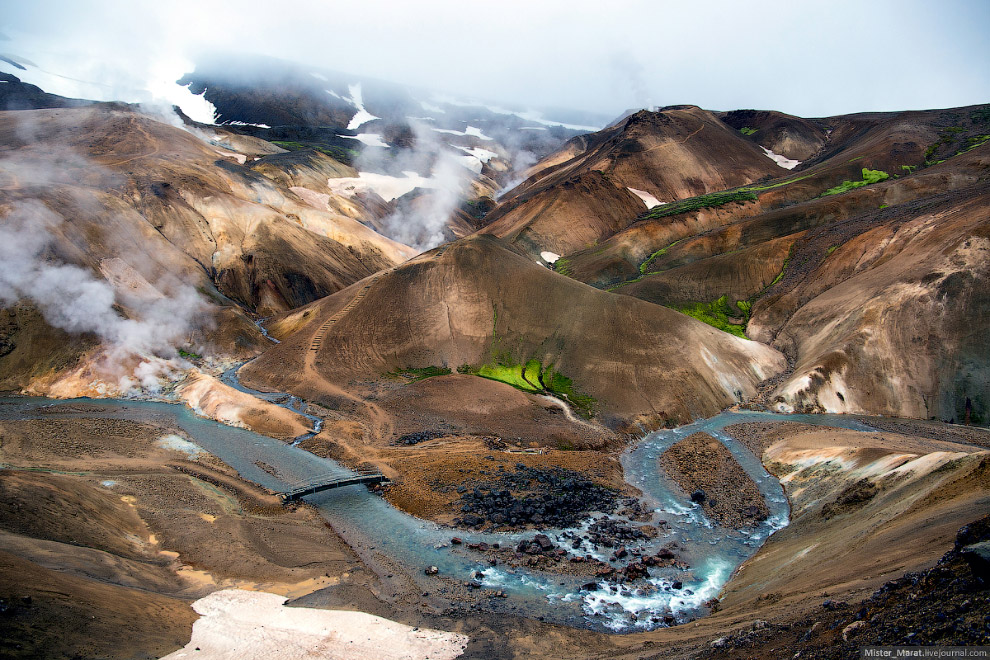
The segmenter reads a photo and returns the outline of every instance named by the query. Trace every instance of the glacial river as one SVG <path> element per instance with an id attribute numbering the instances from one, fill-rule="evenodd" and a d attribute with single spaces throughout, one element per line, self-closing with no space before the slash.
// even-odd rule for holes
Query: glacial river
<path id="1" fill-rule="evenodd" d="M 723 431 L 726 426 L 746 421 L 789 421 L 859 430 L 872 430 L 855 420 L 841 415 L 784 415 L 756 412 L 728 412 L 678 428 L 650 433 L 622 454 L 621 459 L 627 481 L 640 490 L 652 520 L 632 522 L 615 515 L 608 516 L 633 526 L 663 522 L 665 531 L 655 539 L 626 544 L 652 554 L 673 540 L 679 547 L 677 553 L 691 568 L 652 568 L 650 577 L 621 587 L 600 579 L 595 590 L 581 589 L 590 579 L 545 574 L 501 565 L 491 566 L 484 554 L 449 544 L 455 534 L 468 543 L 484 541 L 511 548 L 534 533 L 477 533 L 443 527 L 402 513 L 360 484 L 305 497 L 367 562 L 385 557 L 384 567 L 397 561 L 424 592 L 437 592 L 438 578 L 424 575 L 424 566 L 437 565 L 441 575 L 460 581 L 478 581 L 483 589 L 505 591 L 509 598 L 481 598 L 483 609 L 529 616 L 567 625 L 614 632 L 628 632 L 662 627 L 665 614 L 680 623 L 707 614 L 704 603 L 717 595 L 739 565 L 753 554 L 771 534 L 787 525 L 789 510 L 782 488 L 746 447 Z M 199 417 L 184 406 L 158 402 L 109 399 L 56 400 L 30 397 L 0 397 L 0 419 L 105 417 L 178 426 L 190 440 L 234 468 L 243 478 L 277 492 L 295 483 L 330 474 L 353 475 L 346 467 L 275 439 Z M 755 527 L 742 531 L 716 526 L 689 497 L 659 471 L 657 458 L 669 447 L 694 432 L 707 432 L 724 444 L 759 488 L 772 515 Z M 577 529 L 544 531 L 564 549 L 586 534 L 589 521 Z M 263 395 L 298 412 L 305 412 L 305 404 L 288 395 Z M 586 541 L 578 552 L 609 561 L 613 548 L 594 549 Z M 252 393 L 238 384 L 233 372 L 226 373 L 224 381 Z M 616 568 L 629 561 L 612 562 Z"/>

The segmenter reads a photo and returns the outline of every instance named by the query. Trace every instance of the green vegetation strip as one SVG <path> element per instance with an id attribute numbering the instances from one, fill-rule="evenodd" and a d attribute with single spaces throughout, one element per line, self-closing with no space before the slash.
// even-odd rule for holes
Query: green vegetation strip
<path id="1" fill-rule="evenodd" d="M 758 198 L 756 194 L 748 190 L 738 189 L 729 191 L 705 194 L 657 206 L 645 215 L 644 218 L 656 219 L 707 208 L 714 208 L 732 202 L 754 201 Z"/>
<path id="2" fill-rule="evenodd" d="M 829 189 L 819 196 L 822 197 L 844 193 L 854 189 L 887 180 L 890 176 L 887 172 L 879 170 L 871 170 L 867 168 L 862 168 L 862 181 L 852 181 L 848 180 L 835 187 Z"/>
<path id="3" fill-rule="evenodd" d="M 750 136 L 756 133 L 759 130 L 754 128 L 748 127 L 743 127 L 739 129 L 740 133 L 747 136 Z"/>
<path id="4" fill-rule="evenodd" d="M 555 370 L 552 365 L 544 367 L 539 360 L 532 359 L 523 364 L 517 364 L 506 358 L 502 358 L 476 368 L 466 364 L 458 368 L 459 373 L 470 374 L 505 383 L 526 392 L 552 395 L 563 400 L 571 405 L 579 415 L 589 420 L 593 414 L 596 401 L 594 397 L 581 393 L 574 389 L 573 381 Z"/>
<path id="5" fill-rule="evenodd" d="M 725 295 L 709 303 L 700 302 L 671 307 L 678 311 L 723 331 L 744 339 L 748 339 L 745 333 L 745 324 L 748 320 L 751 304 L 747 301 L 737 301 L 736 305 L 743 314 L 744 324 L 734 324 L 730 322 L 730 318 L 739 318 L 728 302 L 728 296 Z"/>
<path id="6" fill-rule="evenodd" d="M 786 186 L 810 178 L 812 173 L 782 181 L 761 185 L 749 185 L 726 191 L 705 194 L 669 203 L 656 207 L 642 216 L 645 219 L 657 219 L 705 208 L 714 208 L 732 202 L 754 201 L 758 199 L 756 193 Z"/>
<path id="7" fill-rule="evenodd" d="M 669 249 L 685 239 L 679 239 L 660 249 L 653 253 L 640 265 L 639 269 L 642 275 L 647 274 L 648 267 L 655 259 L 666 254 Z"/>

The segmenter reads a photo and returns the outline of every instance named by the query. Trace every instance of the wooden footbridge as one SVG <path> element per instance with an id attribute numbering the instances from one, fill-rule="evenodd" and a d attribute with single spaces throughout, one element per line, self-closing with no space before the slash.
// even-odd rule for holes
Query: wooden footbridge
<path id="1" fill-rule="evenodd" d="M 284 503 L 295 501 L 305 496 L 332 489 L 359 484 L 377 484 L 388 483 L 389 479 L 379 472 L 371 470 L 363 470 L 358 472 L 348 474 L 330 473 L 295 483 L 279 494 Z"/>

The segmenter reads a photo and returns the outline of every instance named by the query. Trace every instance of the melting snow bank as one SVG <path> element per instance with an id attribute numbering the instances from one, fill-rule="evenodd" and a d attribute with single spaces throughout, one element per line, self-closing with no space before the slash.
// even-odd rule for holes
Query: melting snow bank
<path id="1" fill-rule="evenodd" d="M 270 130 L 271 126 L 263 123 L 255 123 L 247 122 L 236 120 L 230 120 L 222 123 L 223 126 L 247 126 L 261 128 Z"/>
<path id="2" fill-rule="evenodd" d="M 373 133 L 361 133 L 354 136 L 342 135 L 338 135 L 338 137 L 357 140 L 368 146 L 377 147 L 389 147 L 390 145 L 383 140 L 381 135 Z"/>
<path id="3" fill-rule="evenodd" d="M 243 660 L 278 657 L 285 660 L 320 657 L 329 657 L 338 659 L 413 660 L 417 659 L 452 660 L 462 654 L 469 640 L 468 636 L 429 629 L 415 628 L 366 613 L 285 606 L 286 598 L 274 594 L 231 589 L 213 593 L 193 603 L 193 609 L 202 616 L 194 623 L 191 640 L 184 648 L 166 656 L 162 660 L 193 658 L 204 660 Z"/>
<path id="4" fill-rule="evenodd" d="M 484 135 L 481 129 L 479 128 L 468 125 L 464 131 L 460 131 L 449 129 L 445 129 L 433 128 L 432 130 L 439 133 L 450 134 L 460 136 L 468 136 L 477 138 L 481 140 L 492 140 L 493 138 Z"/>
<path id="5" fill-rule="evenodd" d="M 379 195 L 384 201 L 388 202 L 410 192 L 416 188 L 434 188 L 438 187 L 437 181 L 422 176 L 413 171 L 406 171 L 403 178 L 368 172 L 359 172 L 359 177 L 328 178 L 328 187 L 336 194 L 352 198 L 356 193 L 372 191 Z"/>
<path id="6" fill-rule="evenodd" d="M 355 106 L 357 111 L 350 121 L 347 127 L 348 130 L 355 130 L 365 123 L 379 118 L 366 110 L 363 103 L 363 99 L 361 83 L 349 85 L 350 99 L 345 99 Z"/>
<path id="7" fill-rule="evenodd" d="M 629 191 L 641 199 L 646 205 L 647 209 L 651 209 L 657 206 L 665 204 L 665 202 L 661 202 L 654 196 L 648 192 L 630 187 L 627 187 Z"/>
<path id="8" fill-rule="evenodd" d="M 462 157 L 461 164 L 477 174 L 481 173 L 484 164 L 488 163 L 493 158 L 498 158 L 498 153 L 478 147 L 469 148 L 467 147 L 456 147 L 469 155 Z"/>
<path id="9" fill-rule="evenodd" d="M 762 146 L 760 147 L 768 157 L 773 160 L 781 167 L 790 170 L 799 165 L 801 161 L 789 159 L 784 156 L 774 153 L 768 149 Z"/>
<path id="10" fill-rule="evenodd" d="M 542 251 L 540 254 L 542 259 L 548 263 L 551 264 L 557 263 L 555 262 L 559 260 L 560 256 L 561 255 L 548 251 Z"/>

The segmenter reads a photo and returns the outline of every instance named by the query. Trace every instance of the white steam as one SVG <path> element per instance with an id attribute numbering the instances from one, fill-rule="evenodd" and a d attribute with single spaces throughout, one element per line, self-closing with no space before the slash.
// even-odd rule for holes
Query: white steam
<path id="1" fill-rule="evenodd" d="M 415 172 L 429 176 L 429 190 L 412 200 L 399 199 L 395 209 L 381 221 L 383 234 L 422 252 L 446 241 L 444 231 L 453 213 L 465 198 L 472 172 L 464 165 L 463 156 L 439 140 L 429 127 L 414 121 L 411 125 L 415 136 L 414 146 L 392 154 L 386 163 L 384 150 L 364 149 L 355 166 L 362 171 L 380 171 L 384 169 L 405 172 Z"/>
<path id="2" fill-rule="evenodd" d="M 184 365 L 175 347 L 186 342 L 197 317 L 203 313 L 205 305 L 194 288 L 173 278 L 162 278 L 153 286 L 125 264 L 112 269 L 129 277 L 119 293 L 107 280 L 96 278 L 90 270 L 60 261 L 55 255 L 56 237 L 65 220 L 36 199 L 12 203 L 9 214 L 0 220 L 0 306 L 7 307 L 28 298 L 40 311 L 49 324 L 71 333 L 92 333 L 101 339 L 103 355 L 97 371 L 125 393 L 140 386 L 155 392 L 161 378 L 174 378 Z M 126 317 L 121 311 L 122 307 L 129 311 Z"/>

